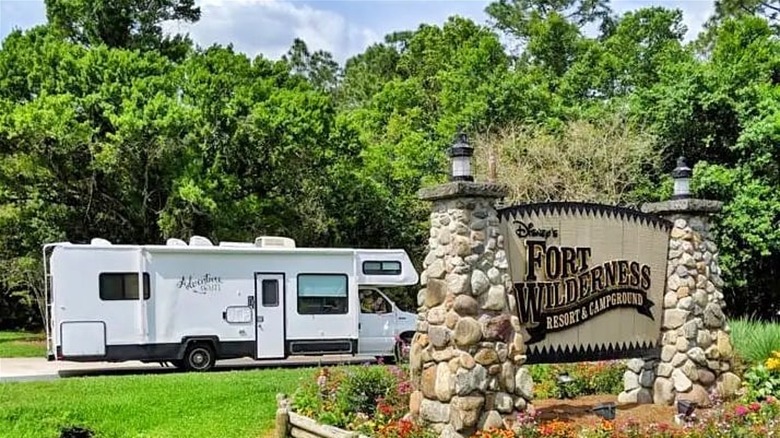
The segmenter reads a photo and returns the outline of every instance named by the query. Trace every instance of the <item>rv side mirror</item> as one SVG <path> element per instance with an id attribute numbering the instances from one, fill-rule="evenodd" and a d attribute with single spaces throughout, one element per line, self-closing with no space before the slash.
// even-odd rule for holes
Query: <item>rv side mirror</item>
<path id="1" fill-rule="evenodd" d="M 251 308 L 254 308 L 255 306 L 255 297 L 253 296 L 249 296 L 248 299 L 247 306 Z"/>

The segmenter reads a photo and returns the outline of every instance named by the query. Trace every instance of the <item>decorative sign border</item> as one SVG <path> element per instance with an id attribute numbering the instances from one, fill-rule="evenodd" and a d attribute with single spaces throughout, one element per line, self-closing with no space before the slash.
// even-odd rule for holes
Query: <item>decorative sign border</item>
<path id="1" fill-rule="evenodd" d="M 609 360 L 616 360 L 632 358 L 660 358 L 661 351 L 660 340 L 656 342 L 631 342 L 621 345 L 612 345 L 614 344 L 591 346 L 580 346 L 576 348 L 564 347 L 558 347 L 554 348 L 546 346 L 537 351 L 529 349 L 527 353 L 527 364 L 560 363 L 583 362 Z"/>
<path id="2" fill-rule="evenodd" d="M 497 209 L 499 220 L 505 220 L 510 219 L 512 215 L 521 214 L 529 215 L 570 214 L 576 213 L 582 215 L 589 214 L 606 218 L 616 218 L 623 221 L 630 219 L 644 226 L 650 225 L 655 228 L 670 232 L 673 227 L 673 223 L 667 219 L 651 214 L 625 207 L 583 202 L 560 201 L 554 202 L 527 204 L 521 204 Z"/>

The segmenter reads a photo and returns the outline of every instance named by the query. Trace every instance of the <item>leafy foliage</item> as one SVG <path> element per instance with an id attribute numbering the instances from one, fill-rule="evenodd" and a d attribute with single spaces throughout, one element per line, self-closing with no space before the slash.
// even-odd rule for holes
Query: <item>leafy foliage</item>
<path id="1" fill-rule="evenodd" d="M 323 368 L 303 383 L 293 395 L 292 406 L 295 411 L 323 423 L 373 436 L 388 438 L 427 438 L 433 436 L 431 431 L 421 425 L 403 418 L 408 411 L 411 391 L 411 384 L 408 377 L 408 370 L 394 366 L 356 366 L 351 367 Z"/>
<path id="2" fill-rule="evenodd" d="M 764 399 L 771 396 L 776 397 L 780 396 L 780 367 L 775 362 L 780 360 L 780 350 L 778 350 L 773 357 L 767 360 L 767 364 L 760 363 L 748 369 L 744 374 L 745 384 L 747 391 L 746 395 L 752 399 L 760 398 Z"/>
<path id="3" fill-rule="evenodd" d="M 553 398 L 574 398 L 582 396 L 600 394 L 609 394 L 616 395 L 623 391 L 623 377 L 626 367 L 623 363 L 616 361 L 606 362 L 585 362 L 573 364 L 535 364 L 528 367 L 534 382 L 534 397 L 540 399 Z M 569 376 L 570 381 L 563 385 L 559 384 L 558 378 L 563 375 Z"/>
<path id="4" fill-rule="evenodd" d="M 191 23 L 197 22 L 201 15 L 200 7 L 194 7 L 194 0 L 159 0 L 142 2 L 137 0 L 45 0 L 47 17 L 54 30 L 67 39 L 81 44 L 94 45 L 106 44 L 108 47 L 147 50 L 158 50 L 165 54 L 181 57 L 191 43 L 177 34 L 173 38 L 163 35 L 162 23 L 168 21 L 183 21 Z"/>
<path id="5" fill-rule="evenodd" d="M 682 153 L 695 165 L 694 194 L 724 201 L 724 210 L 713 219 L 731 316 L 777 317 L 780 285 L 776 280 L 780 263 L 780 148 L 780 46 L 774 25 L 776 2 L 718 1 L 712 24 L 694 44 L 685 44 L 682 12 L 653 6 L 615 15 L 606 0 L 497 0 L 486 7 L 493 26 L 482 26 L 462 17 L 450 17 L 441 27 L 422 23 L 417 29 L 394 32 L 340 66 L 327 51 L 310 51 L 304 40 L 293 41 L 288 54 L 278 61 L 235 53 L 230 46 L 194 47 L 186 35 L 163 35 L 163 22 L 200 20 L 200 9 L 190 0 L 122 1 L 46 0 L 48 24 L 8 35 L 0 51 L 0 259 L 8 268 L 0 277 L 0 319 L 3 327 L 40 326 L 40 248 L 43 243 L 63 240 L 82 242 L 98 236 L 117 242 L 151 242 L 201 233 L 214 240 L 250 240 L 258 234 L 286 234 L 306 246 L 403 247 L 420 266 L 427 240 L 428 205 L 415 197 L 419 188 L 447 180 L 446 150 L 460 126 L 476 141 L 479 176 L 484 177 L 488 151 L 498 158 L 500 180 L 513 187 L 513 200 L 582 199 L 633 205 L 667 198 L 670 192 L 669 171 Z M 402 307 L 414 308 L 416 291 L 409 287 L 392 293 Z"/>

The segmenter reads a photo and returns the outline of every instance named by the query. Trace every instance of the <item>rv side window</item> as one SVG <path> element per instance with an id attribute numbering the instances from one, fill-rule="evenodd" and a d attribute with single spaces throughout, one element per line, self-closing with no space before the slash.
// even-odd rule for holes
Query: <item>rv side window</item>
<path id="1" fill-rule="evenodd" d="M 297 289 L 298 297 L 297 301 L 298 311 L 299 314 L 346 314 L 348 311 L 348 287 L 347 276 L 342 274 L 298 274 Z"/>
<path id="2" fill-rule="evenodd" d="M 401 263 L 398 261 L 365 261 L 363 264 L 363 273 L 366 275 L 397 275 L 401 274 Z"/>
<path id="3" fill-rule="evenodd" d="M 278 282 L 277 280 L 262 280 L 262 307 L 277 307 L 279 303 Z"/>
<path id="4" fill-rule="evenodd" d="M 138 300 L 138 273 L 101 273 L 99 276 L 99 294 L 101 300 L 109 301 L 118 300 Z M 150 278 L 148 273 L 143 273 L 144 283 L 144 288 L 143 295 L 145 300 L 149 299 L 150 295 Z"/>

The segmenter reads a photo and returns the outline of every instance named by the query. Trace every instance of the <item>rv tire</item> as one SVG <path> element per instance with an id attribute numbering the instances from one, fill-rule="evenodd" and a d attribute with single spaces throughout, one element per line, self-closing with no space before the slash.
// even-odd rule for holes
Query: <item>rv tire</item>
<path id="1" fill-rule="evenodd" d="M 409 359 L 409 352 L 412 341 L 415 332 L 405 332 L 400 335 L 398 340 L 395 345 L 393 350 L 395 362 L 398 363 L 408 363 Z"/>
<path id="2" fill-rule="evenodd" d="M 197 343 L 191 343 L 187 348 L 183 359 L 185 370 L 190 371 L 201 372 L 210 370 L 215 365 L 215 356 L 213 347 L 206 343 L 199 342 Z"/>
<path id="3" fill-rule="evenodd" d="M 394 348 L 394 354 L 393 359 L 396 364 L 401 364 L 407 362 L 408 356 L 404 354 L 405 347 L 403 342 L 397 342 Z"/>

